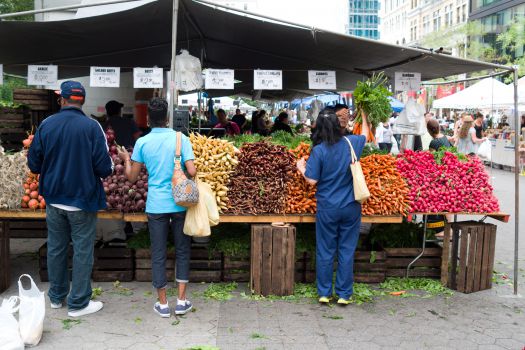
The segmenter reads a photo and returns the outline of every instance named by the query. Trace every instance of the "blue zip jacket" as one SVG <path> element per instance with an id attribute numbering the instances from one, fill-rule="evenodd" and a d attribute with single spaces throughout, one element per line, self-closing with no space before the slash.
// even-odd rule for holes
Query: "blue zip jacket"
<path id="1" fill-rule="evenodd" d="M 60 112 L 45 119 L 37 130 L 28 153 L 28 166 L 33 173 L 40 174 L 39 191 L 48 205 L 59 204 L 76 207 L 88 212 L 95 212 L 106 207 L 106 198 L 101 179 L 111 175 L 113 170 L 113 163 L 109 155 L 105 135 L 102 128 L 98 122 L 84 114 L 81 109 L 69 106 L 61 109 Z"/>

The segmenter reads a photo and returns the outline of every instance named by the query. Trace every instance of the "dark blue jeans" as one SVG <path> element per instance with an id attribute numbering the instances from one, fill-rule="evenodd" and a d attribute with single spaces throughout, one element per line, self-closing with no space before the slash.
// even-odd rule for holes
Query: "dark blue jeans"
<path id="1" fill-rule="evenodd" d="M 336 273 L 335 292 L 341 298 L 349 299 L 353 292 L 353 271 L 354 255 L 359 237 L 359 230 L 361 222 L 361 206 L 358 202 L 354 202 L 344 208 L 331 210 L 318 210 L 316 216 L 316 271 L 317 287 L 319 296 L 332 297 L 332 292 L 333 270 L 334 258 L 337 256 L 338 265 Z"/>
<path id="2" fill-rule="evenodd" d="M 183 233 L 183 230 L 186 212 L 182 212 L 161 214 L 154 214 L 148 213 L 148 223 L 150 235 L 151 245 L 152 275 L 152 285 L 158 289 L 167 287 L 166 268 L 167 246 L 167 240 L 170 224 L 174 236 L 176 259 L 176 282 L 185 283 L 189 282 L 190 259 L 191 245 L 191 237 Z"/>
<path id="3" fill-rule="evenodd" d="M 67 211 L 48 205 L 46 209 L 48 235 L 47 244 L 47 262 L 50 285 L 48 296 L 53 303 L 61 303 L 68 296 L 67 302 L 69 310 L 77 310 L 86 307 L 90 300 L 92 292 L 91 283 L 91 276 L 94 258 L 94 242 L 96 234 L 96 228 L 97 216 L 96 212 L 74 211 Z M 73 245 L 73 259 L 71 291 L 68 267 L 68 251 L 70 240 Z"/>

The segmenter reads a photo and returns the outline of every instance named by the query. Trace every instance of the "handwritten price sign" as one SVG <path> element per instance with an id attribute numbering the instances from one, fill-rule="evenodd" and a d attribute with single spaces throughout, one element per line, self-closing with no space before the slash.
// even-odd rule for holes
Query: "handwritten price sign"
<path id="1" fill-rule="evenodd" d="M 395 72 L 395 91 L 416 91 L 420 89 L 421 79 L 421 73 L 411 72 Z"/>
<path id="2" fill-rule="evenodd" d="M 134 88 L 163 88 L 163 68 L 134 68 Z"/>
<path id="3" fill-rule="evenodd" d="M 58 67 L 55 65 L 29 65 L 28 68 L 27 85 L 42 85 L 46 86 L 51 85 L 56 85 L 58 77 Z"/>
<path id="4" fill-rule="evenodd" d="M 90 67 L 90 87 L 107 87 L 116 88 L 120 87 L 120 67 Z"/>
<path id="5" fill-rule="evenodd" d="M 234 70 L 224 69 L 226 70 L 210 69 L 205 70 L 205 89 L 225 89 L 234 90 Z"/>
<path id="6" fill-rule="evenodd" d="M 309 89 L 314 90 L 337 90 L 336 77 L 336 71 L 308 71 L 309 85 Z"/>
<path id="7" fill-rule="evenodd" d="M 281 70 L 254 70 L 254 90 L 282 90 L 282 78 L 283 78 Z"/>

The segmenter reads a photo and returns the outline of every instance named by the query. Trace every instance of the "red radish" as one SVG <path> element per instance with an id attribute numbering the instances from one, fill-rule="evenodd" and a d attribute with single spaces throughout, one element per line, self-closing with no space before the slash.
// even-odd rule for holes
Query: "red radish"
<path id="1" fill-rule="evenodd" d="M 37 200 L 35 199 L 37 199 L 39 195 L 37 191 L 34 191 L 30 192 L 30 198 Z"/>
<path id="2" fill-rule="evenodd" d="M 26 195 L 22 197 L 22 202 L 25 202 L 27 204 L 30 200 L 31 198 L 28 196 Z"/>
<path id="3" fill-rule="evenodd" d="M 28 203 L 28 207 L 31 209 L 35 210 L 39 208 L 39 204 L 37 200 L 35 199 L 31 199 Z"/>

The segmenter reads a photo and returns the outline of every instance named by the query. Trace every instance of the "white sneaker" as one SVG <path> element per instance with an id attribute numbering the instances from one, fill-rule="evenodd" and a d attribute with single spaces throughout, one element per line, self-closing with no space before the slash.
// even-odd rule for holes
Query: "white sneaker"
<path id="1" fill-rule="evenodd" d="M 90 300 L 88 305 L 85 308 L 78 310 L 69 311 L 68 314 L 69 317 L 79 317 L 98 312 L 99 311 L 103 308 L 103 303 L 99 301 L 94 301 Z"/>
<path id="2" fill-rule="evenodd" d="M 50 305 L 51 309 L 59 309 L 63 307 L 63 304 L 61 302 L 57 303 L 50 302 Z"/>

